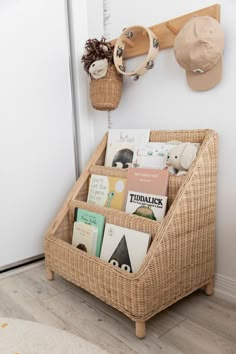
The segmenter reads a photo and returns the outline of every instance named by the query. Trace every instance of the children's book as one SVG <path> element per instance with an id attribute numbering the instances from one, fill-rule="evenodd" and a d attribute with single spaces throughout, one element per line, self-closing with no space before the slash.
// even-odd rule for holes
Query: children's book
<path id="1" fill-rule="evenodd" d="M 132 167 L 132 163 L 134 150 L 134 144 L 132 143 L 113 143 L 115 144 L 111 144 L 109 148 L 107 147 L 106 153 L 105 166 L 108 167 L 123 168 L 123 169 L 127 168 Z"/>
<path id="2" fill-rule="evenodd" d="M 142 264 L 148 249 L 150 242 L 150 235 L 146 233 L 107 223 L 106 222 L 103 241 L 100 258 L 110 263 L 115 266 L 120 268 L 128 272 L 137 272 Z"/>
<path id="3" fill-rule="evenodd" d="M 128 213 L 148 218 L 155 221 L 161 222 L 165 215 L 167 203 L 167 196 L 162 196 L 145 193 L 143 193 L 132 191 L 128 191 L 127 199 L 125 211 Z"/>
<path id="4" fill-rule="evenodd" d="M 167 163 L 168 155 L 172 148 L 176 146 L 177 145 L 173 143 L 157 142 L 147 142 L 149 143 L 140 144 L 136 144 L 135 146 L 132 163 L 133 167 L 140 168 L 150 168 L 163 169 L 167 167 Z"/>
<path id="5" fill-rule="evenodd" d="M 164 169 L 168 167 L 168 158 L 170 151 L 181 142 L 175 141 L 170 142 L 154 142 L 140 143 L 136 144 L 134 150 L 132 163 L 132 167 L 139 168 L 145 168 Z M 200 145 L 199 143 L 191 143 L 196 146 L 198 151 Z"/>
<path id="6" fill-rule="evenodd" d="M 96 254 L 96 249 L 98 232 L 97 228 L 91 225 L 90 225 L 80 222 L 75 221 L 74 223 L 73 230 L 72 241 L 72 245 L 81 250 L 88 253 L 89 254 L 95 256 Z"/>
<path id="7" fill-rule="evenodd" d="M 86 209 L 75 208 L 75 221 L 82 222 L 86 224 L 94 226 L 97 230 L 98 234 L 97 238 L 96 251 L 96 256 L 99 257 L 100 255 L 101 248 L 103 236 L 104 229 L 105 217 L 104 215 L 85 210 Z"/>
<path id="8" fill-rule="evenodd" d="M 169 177 L 169 173 L 167 169 L 160 170 L 158 169 L 131 168 L 130 168 L 128 170 L 125 190 L 124 205 L 124 210 L 126 205 L 127 197 L 129 191 L 133 191 L 143 193 L 154 194 L 152 195 L 166 196 L 167 194 L 168 181 Z"/>
<path id="9" fill-rule="evenodd" d="M 108 137 L 106 153 L 104 166 L 108 167 L 127 168 L 132 165 L 133 155 L 135 144 L 140 143 L 149 142 L 150 129 L 110 129 L 108 132 Z"/>
<path id="10" fill-rule="evenodd" d="M 122 210 L 124 201 L 124 197 L 126 180 L 125 178 L 114 177 L 110 176 L 91 175 L 87 200 L 88 203 L 95 204 L 99 205 L 103 207 L 114 208 L 112 209 Z"/>

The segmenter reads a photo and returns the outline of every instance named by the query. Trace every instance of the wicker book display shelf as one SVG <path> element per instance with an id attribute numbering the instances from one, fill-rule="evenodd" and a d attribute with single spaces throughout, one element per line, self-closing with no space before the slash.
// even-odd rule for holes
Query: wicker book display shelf
<path id="1" fill-rule="evenodd" d="M 123 313 L 136 323 L 136 336 L 142 339 L 145 335 L 145 322 L 156 314 L 199 288 L 204 288 L 207 295 L 211 295 L 213 291 L 215 231 L 216 184 L 217 164 L 217 135 L 214 131 L 208 130 L 164 131 L 151 131 L 150 141 L 163 141 L 178 140 L 184 142 L 196 142 L 201 144 L 197 157 L 186 175 L 182 176 L 171 175 L 169 180 L 168 193 L 168 211 L 164 219 L 161 223 L 113 209 L 93 205 L 86 203 L 89 177 L 92 174 L 108 175 L 123 177 L 127 176 L 127 170 L 103 167 L 104 162 L 107 138 L 106 134 L 93 155 L 87 166 L 75 184 L 45 236 L 45 258 L 47 274 L 49 281 L 53 279 L 54 272 L 82 288 Z M 73 215 L 75 206 L 81 208 L 105 215 L 107 222 L 137 230 L 150 233 L 152 237 L 152 242 L 140 270 L 136 273 L 128 273 L 82 251 L 72 246 Z"/>

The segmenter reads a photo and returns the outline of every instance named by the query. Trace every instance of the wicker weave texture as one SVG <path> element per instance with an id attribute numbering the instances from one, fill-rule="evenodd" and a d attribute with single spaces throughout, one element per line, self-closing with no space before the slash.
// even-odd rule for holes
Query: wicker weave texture
<path id="1" fill-rule="evenodd" d="M 108 68 L 107 73 L 105 77 L 97 80 L 93 79 L 90 82 L 90 97 L 92 106 L 96 109 L 101 111 L 110 110 L 114 110 L 118 105 L 120 101 L 122 92 L 122 81 L 123 77 L 117 72 L 115 66 L 113 65 Z"/>
<path id="2" fill-rule="evenodd" d="M 102 173 L 115 170 L 96 166 L 96 162 L 102 157 L 106 143 L 106 136 L 103 140 L 83 173 L 75 185 L 45 237 L 45 256 L 47 268 L 54 271 L 75 284 L 85 289 L 103 301 L 122 312 L 135 321 L 145 321 L 180 299 L 206 284 L 213 278 L 214 272 L 215 227 L 216 183 L 217 165 L 217 136 L 215 132 L 210 130 L 166 132 L 152 132 L 151 137 L 157 141 L 180 140 L 184 141 L 201 142 L 201 147 L 195 161 L 186 175 L 180 178 L 175 176 L 171 177 L 167 197 L 172 198 L 171 205 L 163 221 L 159 223 L 133 215 L 129 215 L 123 212 L 88 204 L 78 199 L 82 187 L 88 179 L 91 171 L 96 171 Z M 73 220 L 73 209 L 76 206 L 104 214 L 108 222 L 142 231 L 151 233 L 153 241 L 140 270 L 133 274 L 128 274 L 120 269 L 114 267 L 98 258 L 90 256 L 75 248 L 71 244 Z M 126 174 L 125 171 L 113 172 Z"/>

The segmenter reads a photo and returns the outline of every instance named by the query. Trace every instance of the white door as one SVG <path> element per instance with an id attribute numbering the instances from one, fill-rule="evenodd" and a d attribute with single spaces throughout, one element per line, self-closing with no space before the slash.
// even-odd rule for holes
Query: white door
<path id="1" fill-rule="evenodd" d="M 0 271 L 13 264 L 43 253 L 43 237 L 49 225 L 56 214 L 75 180 L 74 150 L 73 145 L 72 112 L 69 67 L 69 54 L 64 0 L 1 0 L 0 5 Z"/>

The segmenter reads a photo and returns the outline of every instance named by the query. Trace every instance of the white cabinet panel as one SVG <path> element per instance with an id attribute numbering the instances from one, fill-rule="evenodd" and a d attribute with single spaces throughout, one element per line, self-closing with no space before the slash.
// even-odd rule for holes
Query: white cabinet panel
<path id="1" fill-rule="evenodd" d="M 0 64 L 0 236 L 0 270 L 7 265 L 43 253 L 43 236 L 49 225 L 75 181 L 74 152 L 73 144 L 72 111 L 69 75 L 69 58 L 64 0 L 5 0 L 0 2 L 0 45 L 1 49 Z"/>

